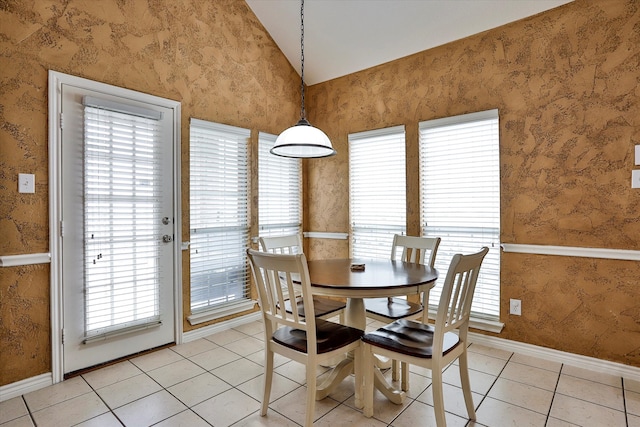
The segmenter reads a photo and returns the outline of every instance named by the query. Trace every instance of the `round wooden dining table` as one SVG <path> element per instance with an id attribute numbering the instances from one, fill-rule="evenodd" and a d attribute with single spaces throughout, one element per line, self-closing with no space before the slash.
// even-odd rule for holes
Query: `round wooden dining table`
<path id="1" fill-rule="evenodd" d="M 307 261 L 313 294 L 318 295 L 346 298 L 345 324 L 365 331 L 366 325 L 366 313 L 363 299 L 408 295 L 428 291 L 434 286 L 439 272 L 427 265 L 382 259 L 322 259 Z M 353 370 L 353 357 L 351 356 L 337 364 L 327 379 L 318 387 L 317 400 L 325 397 Z M 375 377 L 376 387 L 392 402 L 399 404 L 404 400 L 404 392 L 397 390 L 388 383 L 380 371 L 376 368 Z M 364 265 L 362 270 L 351 269 L 356 264 Z"/>

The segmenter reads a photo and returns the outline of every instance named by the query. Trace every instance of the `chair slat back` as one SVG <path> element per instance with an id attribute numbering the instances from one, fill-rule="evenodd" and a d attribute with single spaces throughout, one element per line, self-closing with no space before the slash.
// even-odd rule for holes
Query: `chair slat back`
<path id="1" fill-rule="evenodd" d="M 290 314 L 285 310 L 280 308 L 285 306 L 287 300 L 295 301 L 297 287 L 301 287 L 305 312 L 314 313 L 313 300 L 306 258 L 304 254 L 275 254 L 248 249 L 247 252 L 253 276 L 258 292 L 259 301 L 265 325 L 271 325 L 276 324 L 289 326 L 303 331 L 310 330 L 315 331 L 315 316 L 310 316 L 306 319 L 300 316 L 295 308 Z M 315 348 L 315 333 L 307 335 L 310 348 Z"/>
<path id="2" fill-rule="evenodd" d="M 262 251 L 277 254 L 298 254 L 303 253 L 302 244 L 300 234 L 294 234 L 290 235 L 282 236 L 259 237 L 259 244 Z M 299 297 L 302 293 L 298 288 L 294 294 Z M 286 286 L 285 281 L 281 285 Z M 293 297 L 291 301 L 296 301 Z"/>
<path id="3" fill-rule="evenodd" d="M 434 348 L 438 338 L 442 339 L 443 334 L 455 329 L 460 329 L 465 335 L 468 325 L 472 301 L 481 265 L 489 249 L 485 246 L 479 252 L 467 255 L 457 254 L 452 258 L 443 287 L 436 317 L 434 343 Z"/>
<path id="4" fill-rule="evenodd" d="M 436 254 L 441 240 L 439 237 L 435 238 L 412 236 L 394 235 L 394 238 L 392 246 L 391 259 L 396 261 L 399 250 L 402 249 L 400 260 L 406 262 L 425 264 L 425 259 L 428 259 L 428 265 L 433 268 L 435 265 Z M 427 253 L 429 253 L 429 257 L 425 258 Z"/>
<path id="5" fill-rule="evenodd" d="M 260 237 L 259 242 L 261 249 L 266 252 L 281 254 L 295 254 L 302 253 L 302 242 L 299 234 L 294 234 L 292 235 L 268 237 Z"/>

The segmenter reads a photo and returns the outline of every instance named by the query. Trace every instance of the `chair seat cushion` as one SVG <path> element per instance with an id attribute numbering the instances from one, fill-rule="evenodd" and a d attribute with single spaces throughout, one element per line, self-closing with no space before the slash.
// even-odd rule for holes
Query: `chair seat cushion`
<path id="1" fill-rule="evenodd" d="M 422 304 L 409 301 L 402 298 L 370 298 L 372 299 L 364 299 L 366 311 L 392 320 L 400 319 L 418 314 L 423 310 Z"/>
<path id="2" fill-rule="evenodd" d="M 314 313 L 316 317 L 328 315 L 339 311 L 345 309 L 347 303 L 327 298 L 315 297 L 313 298 L 314 304 Z M 298 316 L 305 317 L 304 304 L 302 299 L 298 298 L 297 303 Z M 288 313 L 292 313 L 291 303 L 288 299 L 285 303 L 285 309 Z"/>
<path id="3" fill-rule="evenodd" d="M 363 336 L 363 341 L 374 346 L 383 348 L 403 354 L 424 358 L 431 358 L 433 355 L 433 343 L 434 329 L 431 325 L 427 325 L 419 322 L 401 319 L 387 325 Z M 451 332 L 444 334 L 443 354 L 446 354 L 458 345 L 460 341 L 458 335 Z"/>
<path id="4" fill-rule="evenodd" d="M 320 319 L 316 319 L 317 354 L 322 354 L 339 348 L 361 339 L 365 331 Z M 305 331 L 285 326 L 280 328 L 274 332 L 272 337 L 274 341 L 278 343 L 301 352 L 307 353 L 307 340 Z"/>

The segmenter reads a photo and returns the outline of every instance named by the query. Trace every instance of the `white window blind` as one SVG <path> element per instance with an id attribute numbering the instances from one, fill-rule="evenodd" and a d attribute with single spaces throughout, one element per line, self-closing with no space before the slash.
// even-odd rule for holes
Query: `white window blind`
<path id="1" fill-rule="evenodd" d="M 84 133 L 85 137 L 84 160 L 84 213 L 85 339 L 89 339 L 127 329 L 160 322 L 159 303 L 159 279 L 162 269 L 159 263 L 158 237 L 161 233 L 159 227 L 161 182 L 158 178 L 162 172 L 159 162 L 162 148 L 159 136 L 159 113 L 96 99 L 84 97 Z"/>
<path id="2" fill-rule="evenodd" d="M 246 303 L 250 299 L 246 252 L 249 239 L 248 206 L 248 146 L 249 130 L 191 118 L 190 126 L 190 239 L 191 307 L 192 313 L 208 310 L 227 310 L 230 305 Z"/>
<path id="3" fill-rule="evenodd" d="M 500 295 L 500 215 L 499 134 L 498 109 L 482 112 L 429 121 L 420 123 L 420 172 L 422 235 L 430 237 L 442 237 L 436 260 L 436 267 L 440 272 L 439 285 L 430 294 L 430 304 L 437 305 L 442 284 L 452 257 L 456 253 L 469 253 L 478 251 L 484 245 L 490 249 L 482 265 L 472 305 L 472 315 L 495 320 L 499 317 Z"/>
<path id="4" fill-rule="evenodd" d="M 356 258 L 389 258 L 394 234 L 404 234 L 406 230 L 406 171 L 405 136 L 404 125 L 388 128 L 351 134 L 349 136 L 349 172 L 351 239 L 351 257 Z"/>
<path id="5" fill-rule="evenodd" d="M 300 233 L 301 223 L 301 160 L 273 155 L 269 152 L 278 136 L 260 132 L 259 137 L 258 169 L 259 175 L 259 235 L 264 237 L 271 236 L 280 236 Z"/>

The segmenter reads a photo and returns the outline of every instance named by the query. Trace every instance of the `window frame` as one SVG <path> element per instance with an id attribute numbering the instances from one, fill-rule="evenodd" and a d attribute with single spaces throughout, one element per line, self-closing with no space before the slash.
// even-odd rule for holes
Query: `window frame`
<path id="1" fill-rule="evenodd" d="M 479 250 L 481 246 L 488 246 L 490 251 L 483 263 L 477 285 L 471 316 L 474 327 L 499 332 L 503 325 L 500 321 L 500 194 L 499 113 L 497 109 L 419 122 L 420 179 L 420 206 L 421 234 L 426 237 L 442 237 L 442 242 L 435 262 L 443 280 L 453 253 Z M 450 211 L 438 213 L 438 207 L 446 204 L 451 210 L 451 200 L 465 200 L 458 205 L 459 209 L 454 216 Z M 428 188 L 429 174 L 447 174 L 447 180 Z M 430 294 L 430 312 L 437 308 L 440 287 Z M 463 207 L 474 201 L 479 201 L 472 220 L 470 212 L 465 213 Z M 459 132 L 476 132 L 479 137 L 474 139 L 476 146 L 470 145 L 469 138 Z M 454 226 L 456 215 L 460 215 L 466 227 Z M 468 227 L 467 222 L 476 221 L 475 227 Z M 491 142 L 489 146 L 481 145 L 484 139 Z M 449 247 L 448 243 L 452 238 L 456 243 Z M 479 293 L 484 304 L 477 303 Z M 466 176 L 474 176 L 473 180 L 466 180 Z M 446 133 L 458 132 L 455 137 Z M 474 215 L 480 210 L 483 215 Z M 437 194 L 447 194 L 439 198 Z M 435 205 L 430 200 L 436 199 Z"/>
<path id="2" fill-rule="evenodd" d="M 406 133 L 404 125 L 349 134 L 349 200 L 350 254 L 351 258 L 368 258 L 389 259 L 394 234 L 406 234 Z M 365 212 L 376 212 L 369 215 Z M 375 179 L 382 175 L 383 179 Z M 360 178 L 363 173 L 368 175 Z M 379 173 L 384 170 L 384 174 Z"/>
<path id="3" fill-rule="evenodd" d="M 279 236 L 293 234 L 300 234 L 302 230 L 302 159 L 289 158 L 275 155 L 269 152 L 278 136 L 259 131 L 258 140 L 258 232 L 259 237 Z"/>
<path id="4" fill-rule="evenodd" d="M 251 297 L 251 292 L 246 250 L 249 246 L 250 219 L 249 212 L 249 141 L 251 130 L 192 118 L 190 122 L 190 280 L 190 305 L 191 315 L 186 318 L 193 325 L 253 309 L 255 302 Z M 210 302 L 194 306 L 194 290 L 210 293 L 224 290 L 219 298 L 228 300 L 215 303 Z M 221 280 L 198 287 L 194 286 L 195 282 L 211 280 L 201 277 L 195 278 L 198 273 Z M 206 249 L 226 255 L 213 257 L 197 253 Z M 241 292 L 241 296 L 232 298 L 229 289 Z M 196 173 L 202 174 L 204 181 L 199 187 Z M 209 246 L 203 243 L 206 238 L 213 244 Z M 217 182 L 221 186 L 213 187 L 211 182 Z M 210 214 L 217 211 L 216 219 Z M 197 162 L 204 162 L 202 168 Z"/>

